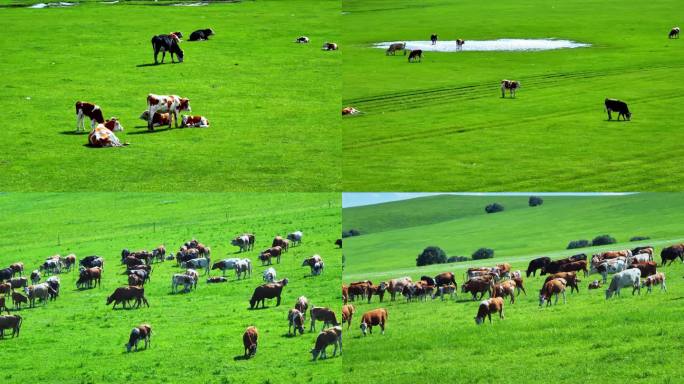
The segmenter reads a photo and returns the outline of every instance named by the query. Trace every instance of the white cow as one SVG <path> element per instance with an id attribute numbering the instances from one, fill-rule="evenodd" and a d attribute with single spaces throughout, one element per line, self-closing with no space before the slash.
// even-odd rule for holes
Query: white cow
<path id="1" fill-rule="evenodd" d="M 268 269 L 263 272 L 263 280 L 269 282 L 273 282 L 276 278 L 276 271 L 273 267 L 269 267 Z"/>
<path id="2" fill-rule="evenodd" d="M 640 283 L 641 271 L 636 268 L 631 268 L 615 274 L 613 277 L 609 287 L 606 291 L 606 299 L 611 298 L 613 294 L 620 297 L 620 289 L 626 287 L 633 287 L 632 295 L 636 291 L 640 292 L 641 285 Z"/>
<path id="3" fill-rule="evenodd" d="M 610 273 L 617 273 L 623 271 L 626 267 L 625 258 L 620 257 L 615 259 L 609 259 L 602 262 L 596 267 L 597 271 L 602 275 L 604 285 L 607 281 L 607 275 Z"/>
<path id="4" fill-rule="evenodd" d="M 172 293 L 176 293 L 179 285 L 184 285 L 184 292 L 189 292 L 192 287 L 195 283 L 193 277 L 183 274 L 174 274 L 172 278 Z"/>
<path id="5" fill-rule="evenodd" d="M 287 239 L 291 241 L 293 246 L 301 244 L 303 237 L 303 232 L 301 231 L 296 231 L 287 235 Z"/>
<path id="6" fill-rule="evenodd" d="M 26 287 L 24 287 L 24 291 L 28 297 L 30 303 L 30 307 L 35 307 L 35 301 L 37 297 L 44 305 L 47 304 L 48 299 L 50 296 L 50 291 L 55 292 L 46 282 Z"/>
<path id="7" fill-rule="evenodd" d="M 193 259 L 189 260 L 186 262 L 181 263 L 181 267 L 183 268 L 198 269 L 204 269 L 205 274 L 209 273 L 210 264 L 210 260 L 207 258 L 196 258 L 198 259 Z"/>
<path id="8" fill-rule="evenodd" d="M 390 280 L 389 283 L 388 290 L 391 296 L 391 301 L 395 301 L 396 292 L 401 294 L 406 286 L 410 286 L 412 283 L 412 279 L 408 276 L 400 278 Z"/>
<path id="9" fill-rule="evenodd" d="M 30 278 L 33 285 L 37 284 L 40 280 L 42 276 L 39 270 L 33 270 L 31 274 L 30 273 Z"/>
<path id="10" fill-rule="evenodd" d="M 171 120 L 175 120 L 175 127 L 178 128 L 178 112 L 185 111 L 191 112 L 191 108 L 189 103 L 189 99 L 180 97 L 176 95 L 162 95 L 150 94 L 147 96 L 148 114 L 148 129 L 152 129 L 152 119 L 156 111 L 157 112 L 169 112 L 169 128 L 171 125 Z"/>
<path id="11" fill-rule="evenodd" d="M 251 260 L 247 258 L 239 260 L 235 263 L 235 267 L 236 276 L 239 281 L 240 277 L 245 278 L 246 278 L 248 274 L 251 278 L 252 267 Z"/>
<path id="12" fill-rule="evenodd" d="M 228 258 L 220 261 L 214 264 L 211 269 L 213 270 L 215 269 L 219 269 L 223 272 L 223 276 L 225 276 L 225 271 L 228 270 L 233 270 L 235 267 L 235 263 L 241 260 L 240 258 Z"/>
<path id="13" fill-rule="evenodd" d="M 646 262 L 651 261 L 651 257 L 649 254 L 645 253 L 641 253 L 639 254 L 627 257 L 626 264 L 630 265 L 635 262 Z"/>
<path id="14" fill-rule="evenodd" d="M 453 284 L 449 284 L 451 285 L 445 285 L 438 287 L 432 297 L 433 301 L 438 295 L 440 297 L 443 302 L 444 298 L 447 294 L 448 295 L 453 299 L 455 294 L 456 288 Z"/>

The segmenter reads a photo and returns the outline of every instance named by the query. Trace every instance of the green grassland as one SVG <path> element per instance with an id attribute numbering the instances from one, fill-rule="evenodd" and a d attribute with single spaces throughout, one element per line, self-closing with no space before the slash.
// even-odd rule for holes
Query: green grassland
<path id="1" fill-rule="evenodd" d="M 681 156 L 681 110 L 673 107 L 682 98 L 678 85 L 683 79 L 684 40 L 667 40 L 670 27 L 681 24 L 684 14 L 676 1 L 641 2 L 609 0 L 599 3 L 589 0 L 555 1 L 465 1 L 431 0 L 418 2 L 406 0 L 393 1 L 343 1 L 343 103 L 361 109 L 365 114 L 343 119 L 344 191 L 529 191 L 540 190 L 569 191 L 677 190 L 680 177 L 673 173 Z M 538 52 L 468 52 L 448 53 L 426 52 L 422 64 L 408 64 L 405 55 L 389 56 L 370 45 L 384 41 L 428 40 L 431 33 L 437 33 L 442 40 L 484 40 L 504 38 L 559 38 L 591 43 L 592 47 Z M 607 96 L 628 101 L 634 120 L 628 123 L 608 122 L 602 103 Z M 499 81 L 504 78 L 519 80 L 522 86 L 516 99 L 500 99 Z"/>
<path id="2" fill-rule="evenodd" d="M 148 6 L 144 3 L 108 5 L 88 2 L 74 7 L 42 9 L 0 8 L 6 37 L 0 45 L 3 53 L 1 86 L 6 119 L 0 138 L 5 145 L 0 157 L 0 174 L 6 191 L 214 191 L 328 191 L 340 189 L 339 97 L 341 89 L 339 52 L 320 51 L 323 42 L 339 39 L 339 2 L 319 1 L 314 8 L 307 1 L 264 1 L 209 4 L 201 7 Z M 145 110 L 147 93 L 182 95 L 191 99 L 192 113 L 208 117 L 210 129 L 159 129 L 149 134 L 139 115 Z M 79 99 L 100 104 L 106 117 L 119 116 L 125 129 L 119 138 L 130 143 L 126 148 L 98 149 L 87 148 L 87 135 L 74 135 L 75 119 L 74 103 Z M 152 35 L 180 30 L 187 39 L 193 30 L 211 27 L 217 34 L 206 42 L 181 42 L 186 62 L 175 64 L 153 66 Z M 295 37 L 306 34 L 313 41 L 308 45 L 294 43 Z"/>
<path id="3" fill-rule="evenodd" d="M 278 194 L 256 193 L 212 194 L 95 193 L 47 194 L 0 194 L 1 220 L 0 266 L 22 260 L 30 271 L 49 255 L 74 252 L 79 257 L 97 253 L 106 259 L 102 287 L 79 292 L 74 285 L 78 271 L 60 275 L 62 286 L 60 297 L 44 306 L 19 311 L 24 320 L 20 338 L 0 340 L 0 366 L 2 382 L 94 383 L 146 382 L 169 383 L 229 383 L 338 382 L 342 361 L 338 358 L 312 363 L 310 352 L 317 335 L 309 332 L 297 337 L 287 337 L 287 313 L 299 295 L 306 295 L 314 305 L 333 306 L 339 304 L 340 252 L 333 244 L 340 232 L 339 197 L 335 194 Z M 151 307 L 131 310 L 113 310 L 105 305 L 105 298 L 118 286 L 126 285 L 126 275 L 119 261 L 121 248 L 148 249 L 164 243 L 170 251 L 194 237 L 212 247 L 212 260 L 235 256 L 237 249 L 228 243 L 232 237 L 248 230 L 256 234 L 256 250 L 241 254 L 253 260 L 254 272 L 252 278 L 237 281 L 231 270 L 228 283 L 208 285 L 202 276 L 195 292 L 171 295 L 171 275 L 181 271 L 173 261 L 155 264 L 150 281 L 144 288 Z M 279 278 L 288 278 L 290 283 L 285 287 L 281 306 L 275 308 L 275 300 L 268 301 L 266 310 L 250 310 L 248 301 L 254 288 L 262 283 L 261 273 L 265 269 L 257 259 L 258 251 L 269 247 L 273 236 L 301 228 L 305 235 L 303 244 L 290 250 L 275 267 Z M 131 328 L 143 322 L 149 322 L 153 328 L 151 349 L 127 354 L 124 347 Z M 248 325 L 255 325 L 260 331 L 259 348 L 255 359 L 243 360 L 242 332 Z M 320 277 L 309 277 L 309 269 L 301 267 L 301 259 L 319 253 L 326 261 L 326 269 Z"/>
<path id="4" fill-rule="evenodd" d="M 347 220 L 361 227 L 366 216 L 371 224 L 364 235 L 345 239 L 344 283 L 370 278 L 374 283 L 391 278 L 410 275 L 416 281 L 422 274 L 433 275 L 447 270 L 456 273 L 459 291 L 456 301 L 405 302 L 402 298 L 395 302 L 354 303 L 359 314 L 373 308 L 386 307 L 389 314 L 387 332 L 364 338 L 358 328 L 358 316 L 347 334 L 343 373 L 350 383 L 392 383 L 439 382 L 476 383 L 506 382 L 543 383 L 633 382 L 676 383 L 684 378 L 678 353 L 683 335 L 680 324 L 684 296 L 683 265 L 679 262 L 659 270 L 666 273 L 668 291 L 632 297 L 629 289 L 622 291 L 623 297 L 606 302 L 604 290 L 586 291 L 587 282 L 601 277 L 597 274 L 581 280 L 581 292 L 567 295 L 568 304 L 542 309 L 538 308 L 538 294 L 543 277 L 525 279 L 526 295 L 520 295 L 512 306 L 506 300 L 504 321 L 493 317 L 494 325 L 476 326 L 473 319 L 479 304 L 460 292 L 465 269 L 471 266 L 510 262 L 514 270 L 525 270 L 530 259 L 539 256 L 558 258 L 580 252 L 590 253 L 602 249 L 621 249 L 647 243 L 656 245 L 656 261 L 663 246 L 684 240 L 681 230 L 682 215 L 678 209 L 684 202 L 682 194 L 638 194 L 623 196 L 589 197 L 544 197 L 544 206 L 529 208 L 525 197 L 489 197 L 489 202 L 498 201 L 506 206 L 506 211 L 494 214 L 484 214 L 483 197 L 439 196 L 343 210 L 343 228 L 347 229 Z M 468 255 L 479 246 L 495 248 L 495 258 L 489 260 L 415 267 L 415 257 L 427 245 L 439 245 L 450 255 Z M 613 235 L 620 242 L 612 246 L 565 250 L 568 241 L 606 233 Z M 452 212 L 452 217 L 433 220 L 416 212 L 419 205 L 425 210 Z M 392 222 L 399 211 L 407 218 L 407 226 L 399 228 Z M 634 235 L 651 236 L 646 242 L 627 242 Z M 376 219 L 380 211 L 387 212 L 385 226 Z"/>

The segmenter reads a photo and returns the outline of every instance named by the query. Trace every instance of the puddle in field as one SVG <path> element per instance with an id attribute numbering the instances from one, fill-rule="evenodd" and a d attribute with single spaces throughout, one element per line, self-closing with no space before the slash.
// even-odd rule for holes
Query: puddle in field
<path id="1" fill-rule="evenodd" d="M 64 2 L 55 2 L 53 3 L 38 3 L 28 6 L 27 7 L 27 8 L 40 9 L 46 8 L 67 7 L 77 5 L 76 3 Z"/>
<path id="2" fill-rule="evenodd" d="M 416 49 L 420 49 L 424 51 L 449 52 L 466 51 L 536 51 L 569 48 L 578 48 L 591 46 L 591 44 L 577 42 L 568 40 L 548 39 L 500 39 L 496 40 L 466 40 L 460 50 L 458 49 L 455 40 L 439 41 L 433 46 L 430 41 L 406 41 L 406 48 L 411 50 Z M 387 49 L 391 43 L 401 43 L 399 42 L 381 42 L 373 45 L 374 48 Z"/>

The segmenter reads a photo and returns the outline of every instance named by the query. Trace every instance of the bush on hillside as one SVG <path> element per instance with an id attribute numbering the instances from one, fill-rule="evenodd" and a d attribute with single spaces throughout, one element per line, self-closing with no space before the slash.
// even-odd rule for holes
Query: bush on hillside
<path id="1" fill-rule="evenodd" d="M 494 204 L 487 205 L 485 209 L 486 213 L 494 213 L 504 211 L 504 206 L 498 203 L 492 203 Z"/>
<path id="2" fill-rule="evenodd" d="M 612 244 L 616 243 L 616 239 L 612 237 L 609 235 L 602 235 L 595 237 L 592 241 L 592 246 L 596 246 Z"/>
<path id="3" fill-rule="evenodd" d="M 635 241 L 639 241 L 648 240 L 651 238 L 647 236 L 635 236 L 631 238 L 630 237 L 630 241 L 634 242 Z"/>
<path id="4" fill-rule="evenodd" d="M 494 251 L 493 249 L 485 248 L 480 248 L 471 255 L 472 259 L 475 260 L 486 259 L 495 257 L 494 256 Z"/>
<path id="5" fill-rule="evenodd" d="M 355 236 L 360 236 L 361 234 L 361 232 L 355 229 L 349 229 L 351 230 L 343 231 L 342 233 L 342 237 L 345 238 Z"/>
<path id="6" fill-rule="evenodd" d="M 464 256 L 452 256 L 447 259 L 447 263 L 459 262 L 468 261 L 469 259 L 468 257 Z"/>
<path id="7" fill-rule="evenodd" d="M 416 265 L 419 266 L 446 263 L 447 257 L 445 253 L 441 248 L 434 246 L 429 246 L 423 250 L 421 254 L 419 254 L 416 260 Z"/>
<path id="8" fill-rule="evenodd" d="M 589 241 L 587 240 L 577 240 L 573 241 L 570 241 L 567 247 L 567 249 L 574 249 L 578 248 L 589 247 L 590 245 Z"/>
<path id="9" fill-rule="evenodd" d="M 538 206 L 543 204 L 543 200 L 541 197 L 535 196 L 530 196 L 529 199 L 528 203 L 530 207 L 533 207 Z"/>

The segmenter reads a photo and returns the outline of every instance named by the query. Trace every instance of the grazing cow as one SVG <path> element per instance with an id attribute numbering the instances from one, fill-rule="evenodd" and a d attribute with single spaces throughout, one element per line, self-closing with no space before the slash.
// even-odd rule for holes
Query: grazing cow
<path id="1" fill-rule="evenodd" d="M 598 280 L 593 280 L 588 286 L 588 288 L 589 290 L 598 289 L 601 287 L 601 282 Z"/>
<path id="2" fill-rule="evenodd" d="M 684 245 L 680 244 L 675 245 L 671 246 L 661 249 L 661 258 L 662 262 L 661 266 L 665 266 L 665 264 L 668 260 L 671 262 L 667 265 L 671 265 L 674 260 L 678 258 L 684 263 Z"/>
<path id="3" fill-rule="evenodd" d="M 457 284 L 455 278 L 455 274 L 452 272 L 444 272 L 439 274 L 434 277 L 434 280 L 431 285 L 439 286 L 452 284 L 457 287 Z"/>
<path id="4" fill-rule="evenodd" d="M 409 63 L 417 61 L 420 62 L 422 61 L 423 53 L 423 51 L 418 49 L 414 50 L 410 50 L 409 52 L 408 61 Z"/>
<path id="5" fill-rule="evenodd" d="M 9 280 L 10 286 L 11 284 L 12 289 L 20 288 L 29 286 L 28 285 L 28 279 L 25 277 L 21 277 L 17 278 L 13 278 Z"/>
<path id="6" fill-rule="evenodd" d="M 229 281 L 226 278 L 222 276 L 218 276 L 216 277 L 210 277 L 207 279 L 207 283 L 221 283 Z"/>
<path id="7" fill-rule="evenodd" d="M 276 279 L 277 273 L 275 269 L 271 267 L 269 268 L 263 272 L 263 280 L 268 282 L 272 282 Z"/>
<path id="8" fill-rule="evenodd" d="M 510 303 L 514 305 L 515 299 L 516 283 L 512 280 L 508 280 L 495 285 L 492 291 L 492 297 L 502 297 L 500 298 L 510 297 Z"/>
<path id="9" fill-rule="evenodd" d="M 314 347 L 311 351 L 313 361 L 317 361 L 319 354 L 321 359 L 327 359 L 326 350 L 327 346 L 334 345 L 333 357 L 335 357 L 339 346 L 341 356 L 342 352 L 342 338 L 341 340 L 342 331 L 341 327 L 337 326 L 323 331 L 318 335 Z"/>
<path id="10" fill-rule="evenodd" d="M 458 39 L 455 41 L 457 48 L 457 50 L 462 50 L 462 47 L 465 43 L 466 42 L 462 39 Z"/>
<path id="11" fill-rule="evenodd" d="M 75 254 L 70 254 L 66 256 L 61 260 L 63 266 L 67 272 L 70 272 L 72 268 L 75 264 L 76 262 L 76 258 Z"/>
<path id="12" fill-rule="evenodd" d="M 342 239 L 336 239 L 335 243 L 333 244 L 339 248 L 342 248 Z"/>
<path id="13" fill-rule="evenodd" d="M 456 287 L 453 283 L 448 285 L 442 285 L 438 287 L 432 297 L 433 301 L 438 295 L 440 297 L 443 302 L 444 298 L 447 294 L 448 295 L 453 299 L 456 291 Z"/>
<path id="14" fill-rule="evenodd" d="M 631 113 L 628 108 L 628 105 L 624 102 L 616 99 L 612 99 L 606 98 L 604 102 L 605 106 L 608 116 L 608 120 L 612 120 L 611 112 L 617 112 L 618 114 L 617 120 L 619 121 L 621 116 L 623 117 L 623 120 L 631 120 Z"/>
<path id="15" fill-rule="evenodd" d="M 526 277 L 530 278 L 530 274 L 536 277 L 536 272 L 539 268 L 540 269 L 544 270 L 544 268 L 547 264 L 551 262 L 551 259 L 548 257 L 542 257 L 531 260 L 529 263 L 528 266 L 526 273 Z"/>
<path id="16" fill-rule="evenodd" d="M 120 140 L 114 133 L 114 131 L 120 131 L 124 129 L 121 126 L 117 121 L 113 120 L 108 120 L 108 122 L 114 121 L 114 130 L 109 129 L 106 125 L 102 124 L 98 124 L 96 128 L 91 131 L 88 136 L 88 142 L 90 146 L 95 148 L 114 147 L 120 147 L 124 145 Z"/>
<path id="17" fill-rule="evenodd" d="M 176 129 L 178 126 L 178 114 L 183 111 L 191 112 L 190 102 L 188 98 L 183 98 L 176 95 L 164 95 L 148 94 L 147 98 L 148 114 L 149 119 L 148 122 L 148 129 L 153 131 L 152 119 L 156 112 L 165 112 L 169 113 L 169 118 L 168 127 L 171 128 L 171 121 L 173 118 Z"/>
<path id="18" fill-rule="evenodd" d="M 183 292 L 189 292 L 193 286 L 196 286 L 196 280 L 191 276 L 184 274 L 174 274 L 172 278 L 172 293 L 178 293 L 178 285 L 183 285 L 184 289 Z"/>
<path id="19" fill-rule="evenodd" d="M 503 263 L 501 264 L 497 264 L 495 268 L 497 268 L 499 272 L 501 278 L 510 278 L 511 267 L 509 263 Z"/>
<path id="20" fill-rule="evenodd" d="M 101 280 L 102 269 L 98 267 L 83 269 L 79 272 L 79 278 L 76 284 L 77 288 L 81 288 L 86 286 L 89 288 L 93 288 L 93 282 L 95 286 L 100 286 Z"/>
<path id="21" fill-rule="evenodd" d="M 304 259 L 302 263 L 302 267 L 305 266 L 309 266 L 311 270 L 311 275 L 315 275 L 319 273 L 314 273 L 316 269 L 317 265 L 319 265 L 319 268 L 322 269 L 323 263 L 321 256 L 316 254 L 309 258 Z"/>
<path id="22" fill-rule="evenodd" d="M 301 336 L 304 332 L 304 318 L 302 313 L 297 309 L 290 309 L 288 313 L 288 324 L 289 322 L 288 331 L 289 336 L 293 327 L 295 336 L 299 330 Z"/>
<path id="23" fill-rule="evenodd" d="M 145 121 L 153 127 L 166 126 L 170 126 L 170 122 L 169 113 L 165 113 L 155 112 L 150 120 L 149 111 L 148 109 L 141 114 L 140 119 Z"/>
<path id="24" fill-rule="evenodd" d="M 45 273 L 49 274 L 53 274 L 60 273 L 61 271 L 61 263 L 57 260 L 47 260 L 39 266 L 39 271 L 45 271 Z"/>
<path id="25" fill-rule="evenodd" d="M 268 283 L 260 286 L 255 289 L 252 296 L 250 300 L 250 309 L 258 308 L 260 302 L 263 308 L 265 308 L 265 299 L 271 299 L 276 298 L 277 300 L 276 306 L 279 306 L 281 301 L 281 296 L 283 287 L 287 285 L 288 279 L 286 278 L 282 280 L 272 283 Z"/>
<path id="26" fill-rule="evenodd" d="M 570 272 L 583 271 L 585 278 L 588 274 L 587 265 L 587 263 L 585 260 L 575 261 L 565 264 L 564 264 L 559 267 L 559 272 Z"/>
<path id="27" fill-rule="evenodd" d="M 45 305 L 50 297 L 55 297 L 55 291 L 46 283 L 42 283 L 40 284 L 24 287 L 24 291 L 29 299 L 29 307 L 34 308 L 36 299 L 38 299 Z"/>
<path id="28" fill-rule="evenodd" d="M 76 131 L 85 131 L 85 125 L 84 118 L 87 117 L 91 120 L 91 130 L 95 127 L 96 123 L 100 124 L 104 123 L 103 113 L 100 107 L 92 103 L 87 102 L 77 101 L 75 105 L 76 111 L 77 122 L 76 127 Z"/>
<path id="29" fill-rule="evenodd" d="M 405 287 L 412 284 L 412 281 L 410 277 L 403 277 L 401 278 L 389 280 L 388 289 L 390 293 L 391 297 L 391 301 L 395 301 L 396 295 L 398 293 L 402 293 Z"/>
<path id="30" fill-rule="evenodd" d="M 348 329 L 350 328 L 352 320 L 353 315 L 355 312 L 355 307 L 351 304 L 347 304 L 342 306 L 342 324 L 347 323 L 348 325 Z"/>
<path id="31" fill-rule="evenodd" d="M 181 263 L 181 267 L 184 268 L 199 269 L 203 269 L 205 274 L 209 274 L 210 259 L 206 258 L 202 257 L 204 258 L 199 258 L 186 261 L 188 262 Z"/>
<path id="32" fill-rule="evenodd" d="M 471 278 L 463 284 L 461 288 L 463 293 L 470 292 L 473 300 L 481 300 L 483 297 L 485 292 L 489 293 L 490 298 L 494 287 L 494 283 L 493 279 L 481 278 Z M 477 298 L 477 293 L 481 294 L 479 298 Z"/>
<path id="33" fill-rule="evenodd" d="M 204 116 L 196 115 L 181 115 L 181 128 L 187 127 L 191 127 L 208 128 L 209 126 L 208 120 Z"/>
<path id="34" fill-rule="evenodd" d="M 556 278 L 544 283 L 543 287 L 540 291 L 540 302 L 539 306 L 542 307 L 545 301 L 547 302 L 547 306 L 551 306 L 551 297 L 555 294 L 555 300 L 554 305 L 557 305 L 559 293 L 563 295 L 563 303 L 566 304 L 566 298 L 565 291 L 567 283 L 565 279 L 561 278 Z"/>
<path id="35" fill-rule="evenodd" d="M 494 297 L 487 300 L 482 300 L 479 306 L 477 314 L 474 319 L 477 325 L 482 324 L 487 317 L 492 325 L 491 313 L 499 313 L 500 319 L 504 319 L 504 302 L 503 298 L 499 297 Z"/>
<path id="36" fill-rule="evenodd" d="M 20 330 L 22 322 L 22 317 L 18 315 L 9 315 L 5 316 L 0 316 L 0 338 L 4 338 L 4 329 L 12 329 L 12 337 L 19 337 Z"/>
<path id="37" fill-rule="evenodd" d="M 206 29 L 202 29 L 192 32 L 189 38 L 189 41 L 197 41 L 208 40 L 210 35 L 211 36 L 215 34 L 213 30 L 213 29 L 208 28 Z"/>
<path id="38" fill-rule="evenodd" d="M 56 299 L 57 295 L 59 294 L 60 288 L 60 283 L 61 285 L 59 278 L 55 276 L 50 276 L 46 281 L 47 284 L 51 287 L 53 291 L 50 291 L 52 300 Z"/>
<path id="39" fill-rule="evenodd" d="M 610 273 L 615 273 L 623 271 L 626 267 L 625 261 L 622 257 L 618 259 L 611 259 L 601 262 L 595 269 L 602 275 L 604 285 L 607 281 L 607 275 Z"/>
<path id="40" fill-rule="evenodd" d="M 18 292 L 12 290 L 11 294 L 12 300 L 14 307 L 15 311 L 21 309 L 21 304 L 27 304 L 27 306 L 29 301 L 28 297 Z"/>
<path id="41" fill-rule="evenodd" d="M 306 36 L 300 36 L 294 41 L 297 43 L 309 43 L 310 41 L 310 39 Z"/>
<path id="42" fill-rule="evenodd" d="M 144 284 L 143 280 L 138 276 L 134 274 L 130 274 L 128 277 L 128 285 L 131 286 L 143 286 Z"/>
<path id="43" fill-rule="evenodd" d="M 641 283 L 640 285 L 641 271 L 635 268 L 625 270 L 614 275 L 611 282 L 609 287 L 606 291 L 606 299 L 610 299 L 613 295 L 620 296 L 620 292 L 621 288 L 626 287 L 633 287 L 632 295 L 636 291 L 640 293 Z"/>
<path id="44" fill-rule="evenodd" d="M 275 257 L 278 264 L 280 263 L 280 260 L 282 252 L 282 247 L 278 246 L 273 246 L 264 251 L 260 254 L 259 258 L 262 262 L 262 265 L 266 265 L 264 264 L 270 265 L 272 264 L 271 259 L 271 258 Z"/>
<path id="45" fill-rule="evenodd" d="M 438 39 L 438 35 L 436 34 L 431 34 L 430 41 L 431 39 L 431 45 L 436 45 Z"/>
<path id="46" fill-rule="evenodd" d="M 245 331 L 243 335 L 244 357 L 248 359 L 256 355 L 257 351 L 258 337 L 258 332 L 257 328 L 253 326 L 249 326 Z"/>
<path id="47" fill-rule="evenodd" d="M 179 36 L 175 34 L 168 34 L 156 35 L 152 37 L 151 42 L 153 47 L 155 64 L 158 64 L 158 54 L 160 51 L 163 53 L 162 60 L 162 64 L 164 61 L 167 50 L 171 55 L 172 62 L 174 62 L 174 56 L 175 54 L 181 64 L 184 59 L 184 54 L 178 43 L 179 43 Z"/>
<path id="48" fill-rule="evenodd" d="M 315 331 L 315 324 L 316 320 L 324 322 L 323 329 L 330 325 L 334 326 L 339 325 L 338 321 L 337 321 L 335 312 L 329 308 L 325 307 L 312 307 L 310 310 L 310 331 Z"/>
<path id="49" fill-rule="evenodd" d="M 680 32 L 680 28 L 678 27 L 673 27 L 669 33 L 668 36 L 669 39 L 678 39 L 679 37 Z"/>
<path id="50" fill-rule="evenodd" d="M 127 352 L 131 352 L 131 350 L 134 346 L 136 352 L 138 350 L 138 342 L 143 339 L 146 350 L 150 344 L 151 346 L 151 334 L 152 330 L 150 324 L 142 324 L 132 329 L 129 338 L 129 342 L 125 345 Z"/>
<path id="51" fill-rule="evenodd" d="M 240 260 L 235 263 L 235 267 L 236 277 L 238 280 L 242 277 L 243 279 L 248 277 L 247 276 L 251 277 L 252 269 L 252 267 L 251 260 L 246 258 Z"/>
<path id="52" fill-rule="evenodd" d="M 636 268 L 640 270 L 641 272 L 641 276 L 646 277 L 657 274 L 657 263 L 653 262 L 647 262 L 649 261 L 646 262 L 641 262 L 632 264 L 627 268 Z"/>
<path id="53" fill-rule="evenodd" d="M 252 234 L 243 234 L 231 240 L 231 245 L 240 247 L 240 252 L 248 251 L 253 249 L 255 240 L 255 236 Z"/>
<path id="54" fill-rule="evenodd" d="M 286 238 L 292 243 L 292 246 L 296 246 L 301 244 L 303 237 L 303 232 L 301 231 L 297 231 L 287 234 Z"/>
<path id="55" fill-rule="evenodd" d="M 390 44 L 390 45 L 386 51 L 386 55 L 395 55 L 397 50 L 402 50 L 404 54 L 405 57 L 406 53 L 406 43 L 404 42 L 402 43 L 394 43 Z"/>
<path id="56" fill-rule="evenodd" d="M 93 255 L 94 256 L 88 256 L 84 258 L 79 261 L 79 265 L 85 268 L 90 268 L 99 267 L 103 270 L 104 265 L 104 261 L 101 257 Z"/>
<path id="57" fill-rule="evenodd" d="M 333 51 L 338 50 L 338 45 L 335 43 L 326 42 L 322 47 L 322 50 L 329 51 Z"/>
<path id="58" fill-rule="evenodd" d="M 501 92 L 502 96 L 500 97 L 504 98 L 505 96 L 505 91 L 508 90 L 511 98 L 515 98 L 516 91 L 521 87 L 521 85 L 519 81 L 509 80 L 505 79 L 501 81 Z"/>
<path id="59" fill-rule="evenodd" d="M 30 275 L 30 279 L 32 284 L 36 284 L 40 281 L 42 276 L 40 271 L 38 270 L 33 270 Z"/>
<path id="60" fill-rule="evenodd" d="M 226 270 L 234 270 L 235 268 L 235 263 L 241 260 L 242 259 L 236 258 L 227 258 L 229 259 L 224 259 L 216 263 L 214 263 L 211 269 L 214 270 L 219 269 L 222 271 L 223 275 L 224 277 L 225 275 Z"/>
<path id="61" fill-rule="evenodd" d="M 280 247 L 283 252 L 287 252 L 289 248 L 289 243 L 291 242 L 287 239 L 283 238 L 280 236 L 276 236 L 272 242 L 272 247 Z"/>
<path id="62" fill-rule="evenodd" d="M 24 268 L 24 264 L 20 262 L 18 262 L 10 265 L 9 268 L 12 269 L 13 273 L 13 276 L 17 274 L 19 274 L 19 276 L 22 276 L 23 274 Z"/>
<path id="63" fill-rule="evenodd" d="M 166 253 L 165 245 L 161 245 L 157 247 L 152 251 L 152 256 L 159 261 L 164 262 Z"/>
<path id="64" fill-rule="evenodd" d="M 655 285 L 660 285 L 662 291 L 667 292 L 665 281 L 665 277 L 664 273 L 659 273 L 649 276 L 641 282 L 641 287 L 647 287 L 647 292 L 650 293 L 652 292 L 652 287 Z"/>
<path id="65" fill-rule="evenodd" d="M 0 296 L 0 313 L 1 315 L 3 308 L 8 314 L 10 313 L 8 308 L 6 305 L 6 298 L 2 296 Z"/>
<path id="66" fill-rule="evenodd" d="M 579 294 L 579 289 L 578 284 L 582 280 L 577 279 L 576 272 L 559 272 L 554 274 L 547 277 L 544 283 L 546 283 L 554 279 L 561 278 L 566 281 L 566 286 L 571 286 L 571 293 L 576 290 Z"/>
<path id="67" fill-rule="evenodd" d="M 112 295 L 109 296 L 106 301 L 106 305 L 110 305 L 113 301 L 114 304 L 112 308 L 113 309 L 120 303 L 122 303 L 124 308 L 126 308 L 126 304 L 131 300 L 136 300 L 136 308 L 140 307 L 141 303 L 147 305 L 149 308 L 149 304 L 144 294 L 144 287 L 128 286 L 125 287 L 120 287 L 115 290 Z"/>
<path id="68" fill-rule="evenodd" d="M 386 323 L 388 316 L 388 311 L 384 308 L 378 308 L 364 313 L 361 319 L 361 323 L 360 327 L 363 334 L 365 337 L 368 333 L 372 334 L 372 326 L 380 326 L 381 330 L 381 334 L 385 335 L 384 334 Z"/>

